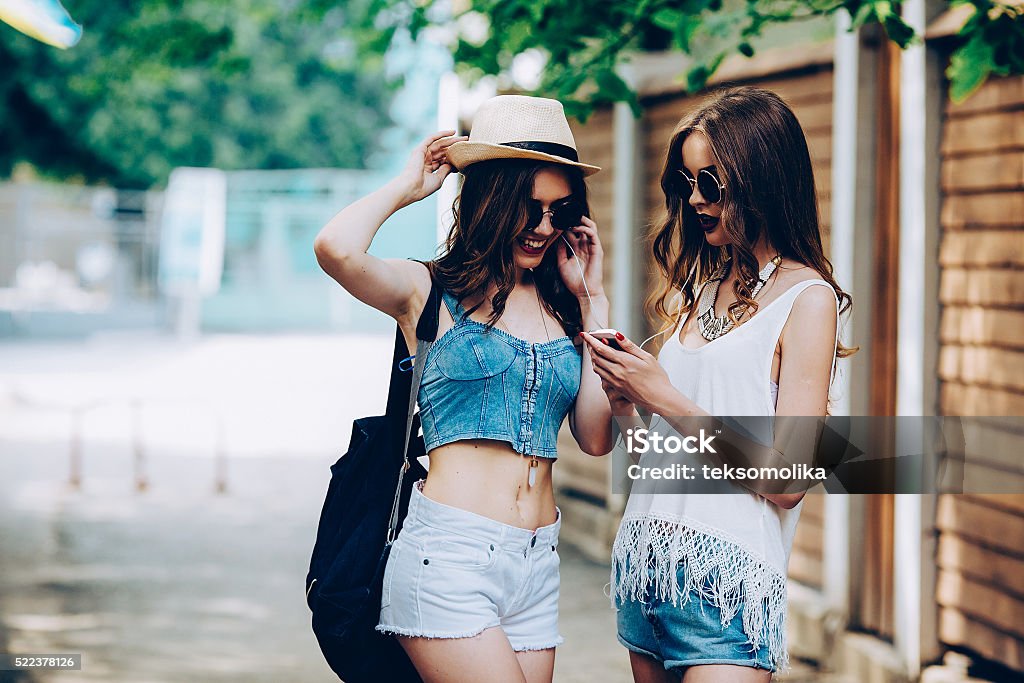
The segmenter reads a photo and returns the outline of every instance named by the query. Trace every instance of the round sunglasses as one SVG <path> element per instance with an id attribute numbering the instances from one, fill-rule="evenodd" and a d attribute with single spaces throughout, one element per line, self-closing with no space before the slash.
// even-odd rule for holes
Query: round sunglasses
<path id="1" fill-rule="evenodd" d="M 716 204 L 722 201 L 725 184 L 721 182 L 715 173 L 710 168 L 703 168 L 698 173 L 696 179 L 692 177 L 683 169 L 677 169 L 677 173 L 685 180 L 689 188 L 689 192 L 686 192 L 686 188 L 681 182 L 677 182 L 680 196 L 685 200 L 689 199 L 695 186 L 700 192 L 705 201 L 711 204 Z"/>
<path id="2" fill-rule="evenodd" d="M 565 231 L 578 226 L 582 224 L 582 218 L 584 214 L 584 208 L 581 202 L 571 196 L 553 203 L 548 210 L 542 210 L 540 201 L 531 199 L 528 203 L 528 218 L 524 229 L 531 230 L 539 226 L 545 214 L 549 214 L 552 228 L 561 231 Z"/>

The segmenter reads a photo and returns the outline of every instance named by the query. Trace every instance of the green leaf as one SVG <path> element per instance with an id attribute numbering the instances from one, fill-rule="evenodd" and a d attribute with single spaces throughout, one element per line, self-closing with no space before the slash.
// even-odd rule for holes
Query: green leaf
<path id="1" fill-rule="evenodd" d="M 893 14 L 884 17 L 882 22 L 888 36 L 894 42 L 901 48 L 907 48 L 917 37 L 912 27 L 905 23 L 902 18 Z"/>
<path id="2" fill-rule="evenodd" d="M 1016 35 L 1011 45 L 1009 67 L 1012 73 L 1024 73 L 1024 36 Z"/>
<path id="3" fill-rule="evenodd" d="M 564 100 L 562 104 L 567 117 L 576 119 L 581 123 L 585 123 L 593 111 L 594 105 L 590 103 L 576 100 Z"/>
<path id="4" fill-rule="evenodd" d="M 876 19 L 875 9 L 872 3 L 868 2 L 859 3 L 859 6 L 856 11 L 851 13 L 852 17 L 851 30 L 859 28 Z"/>
<path id="5" fill-rule="evenodd" d="M 395 27 L 390 27 L 376 32 L 368 42 L 367 46 L 370 51 L 382 54 L 389 50 L 392 42 L 395 31 Z"/>
<path id="6" fill-rule="evenodd" d="M 748 58 L 753 57 L 755 53 L 754 49 L 749 42 L 742 42 L 738 47 L 739 52 Z"/>
<path id="7" fill-rule="evenodd" d="M 689 93 L 695 93 L 703 89 L 711 75 L 709 69 L 703 65 L 698 65 L 690 69 L 686 76 L 686 91 Z"/>
<path id="8" fill-rule="evenodd" d="M 636 92 L 631 92 L 631 95 L 627 101 L 632 111 L 634 118 L 639 119 L 642 117 L 644 111 Z"/>
<path id="9" fill-rule="evenodd" d="M 222 77 L 227 78 L 246 72 L 251 68 L 251 58 L 244 55 L 224 55 L 220 60 L 216 66 L 216 70 Z"/>
<path id="10" fill-rule="evenodd" d="M 700 23 L 696 17 L 690 17 L 679 23 L 674 34 L 675 44 L 684 52 L 689 52 L 692 38 L 694 34 L 700 26 Z"/>
<path id="11" fill-rule="evenodd" d="M 982 30 L 985 38 L 990 43 L 996 43 L 1001 41 L 1013 33 L 1014 29 L 1014 20 L 1007 13 L 1000 13 L 986 23 Z"/>
<path id="12" fill-rule="evenodd" d="M 584 83 L 587 77 L 585 73 L 581 72 L 568 72 L 556 81 L 558 99 L 562 100 L 567 99 L 574 95 Z"/>
<path id="13" fill-rule="evenodd" d="M 963 102 L 983 84 L 993 69 L 993 47 L 985 42 L 980 32 L 974 35 L 970 40 L 953 53 L 946 74 L 950 81 L 950 98 L 957 103 Z"/>
<path id="14" fill-rule="evenodd" d="M 415 7 L 410 18 L 408 27 L 411 37 L 415 40 L 423 29 L 429 24 L 425 9 L 424 7 Z"/>
<path id="15" fill-rule="evenodd" d="M 769 22 L 769 18 L 763 15 L 759 14 L 755 12 L 749 16 L 751 22 L 746 26 L 744 27 L 741 33 L 742 37 L 747 38 L 751 38 L 760 35 L 762 30 L 763 26 Z"/>
<path id="16" fill-rule="evenodd" d="M 729 53 L 729 51 L 721 51 L 702 64 L 699 64 L 690 69 L 686 76 L 686 91 L 690 93 L 694 93 L 702 89 L 706 86 L 707 82 L 715 72 Z"/>
<path id="17" fill-rule="evenodd" d="M 663 29 L 671 32 L 675 32 L 677 28 L 683 20 L 685 15 L 680 10 L 669 8 L 663 8 L 656 11 L 651 17 L 651 21 L 657 26 Z"/>
<path id="18" fill-rule="evenodd" d="M 504 48 L 513 54 L 517 54 L 532 46 L 534 39 L 531 22 L 524 21 L 516 21 L 505 29 L 504 40 Z"/>
<path id="19" fill-rule="evenodd" d="M 606 69 L 598 72 L 595 77 L 595 82 L 598 88 L 598 93 L 600 98 L 612 102 L 628 100 L 633 93 L 631 89 L 620 76 L 610 69 Z"/>

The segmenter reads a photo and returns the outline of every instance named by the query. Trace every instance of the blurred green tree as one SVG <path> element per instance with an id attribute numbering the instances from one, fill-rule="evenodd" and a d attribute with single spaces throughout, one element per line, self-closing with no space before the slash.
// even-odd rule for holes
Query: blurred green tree
<path id="1" fill-rule="evenodd" d="M 365 167 L 378 149 L 379 131 L 393 124 L 387 111 L 401 78 L 388 76 L 382 52 L 360 49 L 372 0 L 354 0 L 326 8 L 296 0 L 88 0 L 76 0 L 73 15 L 85 28 L 80 44 L 67 51 L 55 50 L 0 24 L 0 177 L 7 176 L 18 161 L 29 162 L 45 175 L 142 189 L 165 181 L 172 167 L 188 165 L 227 168 Z"/>
<path id="2" fill-rule="evenodd" d="M 517 56 L 536 50 L 547 59 L 539 93 L 559 98 L 573 115 L 584 118 L 596 105 L 627 100 L 638 113 L 637 95 L 621 77 L 620 66 L 632 51 L 676 50 L 690 57 L 685 68 L 685 86 L 690 92 L 702 89 L 726 56 L 737 53 L 753 57 L 757 41 L 768 27 L 848 11 L 854 27 L 879 23 L 891 40 L 903 48 L 920 39 L 900 17 L 898 3 L 887 0 L 641 0 L 634 2 L 608 2 L 604 0 L 460 0 L 453 17 L 450 0 L 374 0 L 374 15 L 389 19 L 382 24 L 390 31 L 398 24 L 408 25 L 414 34 L 428 26 L 446 26 L 452 38 L 456 63 L 471 75 L 495 75 L 508 72 Z M 991 74 L 1024 74 L 1024 8 L 1018 0 L 954 0 L 950 5 L 967 5 L 973 12 L 960 33 L 947 75 L 951 82 L 950 96 L 957 101 L 967 98 Z"/>

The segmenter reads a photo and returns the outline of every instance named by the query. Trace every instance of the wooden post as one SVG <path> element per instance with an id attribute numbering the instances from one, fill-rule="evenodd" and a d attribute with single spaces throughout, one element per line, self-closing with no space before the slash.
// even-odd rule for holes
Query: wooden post
<path id="1" fill-rule="evenodd" d="M 136 398 L 131 401 L 131 412 L 134 473 L 135 487 L 138 492 L 143 492 L 148 489 L 149 483 L 145 473 L 145 460 L 143 436 L 143 407 L 141 399 Z"/>
<path id="2" fill-rule="evenodd" d="M 69 456 L 69 486 L 74 490 L 80 490 L 82 482 L 82 428 L 84 406 L 77 406 L 72 409 L 71 416 L 71 430 Z"/>
<path id="3" fill-rule="evenodd" d="M 941 92 L 941 70 L 923 41 L 907 48 L 901 56 L 900 101 L 899 243 L 897 309 L 898 338 L 895 407 L 900 416 L 936 415 L 939 288 L 938 284 L 939 167 Z M 894 643 L 911 678 L 919 677 L 923 664 L 938 656 L 936 585 L 936 495 L 900 494 L 894 497 L 894 544 L 897 556 L 894 568 Z M 907 0 L 902 6 L 903 19 L 921 36 L 925 33 L 930 8 L 925 0 Z M 907 457 L 897 463 L 900 481 L 912 481 L 922 474 L 917 471 L 905 471 Z M 907 424 L 905 416 L 897 428 L 897 443 L 902 442 L 904 430 L 911 440 L 918 425 Z"/>
<path id="4" fill-rule="evenodd" d="M 226 433 L 223 416 L 218 412 L 216 415 L 216 436 L 215 469 L 215 492 L 219 494 L 223 494 L 227 492 L 227 465 L 226 442 Z"/>

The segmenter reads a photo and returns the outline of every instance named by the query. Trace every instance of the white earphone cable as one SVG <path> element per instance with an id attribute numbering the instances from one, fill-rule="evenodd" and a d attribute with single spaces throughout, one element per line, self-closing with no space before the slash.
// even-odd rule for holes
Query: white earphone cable
<path id="1" fill-rule="evenodd" d="M 575 261 L 580 273 L 581 277 L 587 297 L 593 308 L 593 302 L 585 278 L 584 272 L 579 258 L 563 232 L 562 237 Z M 641 349 L 652 340 L 669 332 L 671 330 L 665 330 L 652 335 L 644 340 L 639 346 Z M 691 269 L 684 287 L 688 284 L 695 274 L 697 264 L 696 260 Z M 683 302 L 680 299 L 680 310 Z"/>
<path id="2" fill-rule="evenodd" d="M 677 321 L 682 311 L 682 292 L 694 277 L 697 266 L 697 261 L 695 260 L 693 265 L 690 270 L 689 274 L 680 291 L 679 301 L 679 305 L 674 317 Z M 679 327 L 674 327 L 671 329 L 667 329 L 657 333 L 649 337 L 640 344 L 640 349 L 649 342 L 654 339 L 678 328 Z M 677 326 L 681 323 L 677 322 Z"/>
<path id="3" fill-rule="evenodd" d="M 588 299 L 593 309 L 593 301 L 586 282 L 584 272 L 579 258 L 564 233 L 561 236 L 574 259 L 581 276 L 581 279 Z"/>

